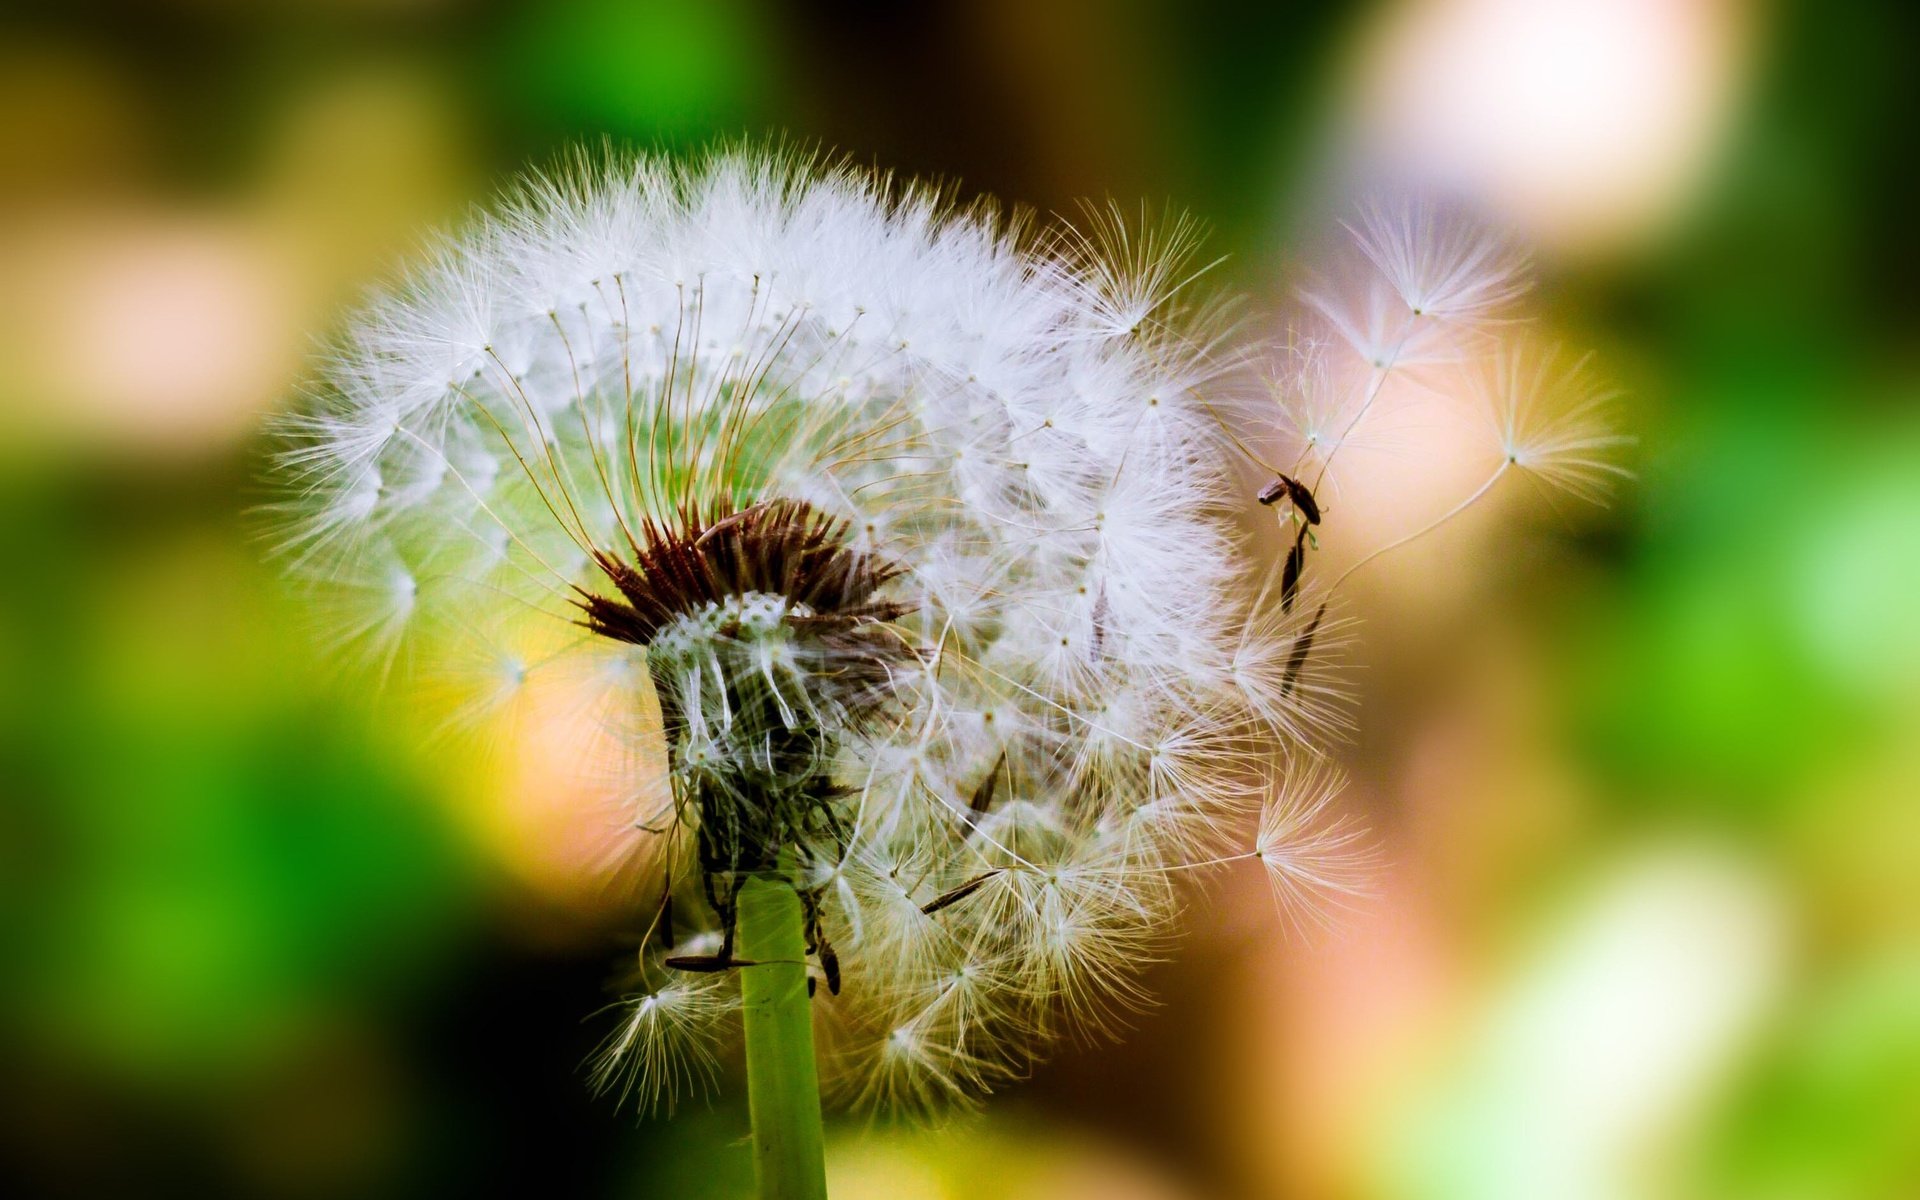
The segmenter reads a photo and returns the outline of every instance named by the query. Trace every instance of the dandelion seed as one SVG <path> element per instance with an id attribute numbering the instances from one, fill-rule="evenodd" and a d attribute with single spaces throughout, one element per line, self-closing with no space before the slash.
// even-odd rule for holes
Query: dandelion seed
<path id="1" fill-rule="evenodd" d="M 1262 809 L 1253 855 L 1265 869 L 1284 917 L 1296 925 L 1325 920 L 1328 909 L 1359 891 L 1371 859 L 1360 829 L 1330 812 L 1346 783 L 1340 770 L 1326 761 L 1298 764 L 1279 774 Z"/>
<path id="2" fill-rule="evenodd" d="M 1518 248 L 1461 215 L 1444 211 L 1434 202 L 1411 196 L 1393 200 L 1378 196 L 1361 204 L 1358 225 L 1348 225 L 1357 245 L 1414 320 L 1426 318 L 1457 326 L 1469 326 L 1497 319 L 1532 286 L 1526 274 L 1527 258 Z"/>
<path id="3" fill-rule="evenodd" d="M 1596 503 L 1604 499 L 1609 484 L 1631 475 L 1616 457 L 1633 439 L 1614 433 L 1605 416 L 1617 393 L 1600 385 L 1593 376 L 1591 355 L 1569 358 L 1560 349 L 1524 343 L 1506 348 L 1488 360 L 1473 379 L 1475 391 L 1493 423 L 1502 457 L 1516 469 L 1535 477 L 1550 488 Z"/>
<path id="4" fill-rule="evenodd" d="M 590 1064 L 589 1081 L 596 1090 L 614 1093 L 623 1100 L 636 1095 L 644 1107 L 657 1106 L 671 1112 L 676 1098 L 709 1085 L 718 1066 L 712 1047 L 716 1034 L 733 1009 L 724 982 L 712 976 L 682 976 L 656 989 L 628 996 L 619 1003 L 620 1022 L 596 1052 Z"/>
<path id="5" fill-rule="evenodd" d="M 1370 396 L 1384 374 L 1428 365 L 1458 362 L 1467 353 L 1462 334 L 1472 332 L 1443 322 L 1436 316 L 1412 311 L 1389 281 L 1367 274 L 1356 283 L 1340 276 L 1314 279 L 1300 289 L 1299 298 L 1322 318 L 1338 339 L 1356 356 L 1359 366 L 1371 375 L 1364 392 Z"/>

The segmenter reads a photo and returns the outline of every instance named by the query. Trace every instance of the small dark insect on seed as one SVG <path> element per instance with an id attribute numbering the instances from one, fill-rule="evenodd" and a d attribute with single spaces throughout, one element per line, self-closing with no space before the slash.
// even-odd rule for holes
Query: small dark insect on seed
<path id="1" fill-rule="evenodd" d="M 663 965 L 670 969 L 698 973 L 713 973 L 740 967 L 746 967 L 758 965 L 755 961 L 734 958 L 728 955 L 671 956 L 663 960 Z"/>
<path id="2" fill-rule="evenodd" d="M 1278 474 L 1275 480 L 1264 487 L 1257 495 L 1256 500 L 1264 506 L 1272 506 L 1284 495 L 1309 525 L 1318 525 L 1321 521 L 1321 513 L 1313 493 L 1306 485 L 1286 474 Z"/>
<path id="3" fill-rule="evenodd" d="M 963 900 L 978 890 L 1000 873 L 1001 869 L 994 869 L 984 873 L 942 894 L 921 907 L 923 914 L 931 914 Z"/>
<path id="4" fill-rule="evenodd" d="M 1295 688 L 1300 674 L 1310 655 L 1314 638 L 1326 610 L 1326 605 L 1323 601 L 1306 628 L 1299 637 L 1288 659 L 1282 689 L 1283 697 L 1291 695 Z"/>

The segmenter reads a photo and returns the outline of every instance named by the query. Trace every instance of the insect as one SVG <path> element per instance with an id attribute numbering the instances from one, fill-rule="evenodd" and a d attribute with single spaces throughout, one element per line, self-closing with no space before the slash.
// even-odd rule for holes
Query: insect
<path id="1" fill-rule="evenodd" d="M 1256 499 L 1261 505 L 1270 507 L 1285 497 L 1308 525 L 1317 526 L 1321 521 L 1321 512 L 1312 490 L 1298 480 L 1284 473 L 1278 473 L 1274 481 L 1265 486 L 1257 495 Z"/>
<path id="2" fill-rule="evenodd" d="M 1281 602 L 1283 611 L 1291 611 L 1304 570 L 1306 552 L 1312 529 L 1321 523 L 1322 514 L 1312 489 L 1286 473 L 1276 473 L 1275 479 L 1260 490 L 1256 498 L 1261 505 L 1271 507 L 1285 498 L 1301 519 L 1293 543 L 1285 559 L 1281 577 Z"/>

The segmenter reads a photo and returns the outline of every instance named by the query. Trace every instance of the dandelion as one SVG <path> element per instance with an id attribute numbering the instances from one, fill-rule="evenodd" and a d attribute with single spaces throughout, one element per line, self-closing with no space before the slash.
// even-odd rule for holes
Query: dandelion
<path id="1" fill-rule="evenodd" d="M 950 202 L 944 194 L 782 151 L 734 149 L 685 166 L 653 159 L 584 163 L 528 186 L 359 316 L 305 410 L 287 420 L 281 551 L 343 648 L 384 676 L 452 689 L 456 718 L 488 719 L 558 679 L 573 713 L 629 747 L 621 845 L 651 912 L 616 1020 L 589 1072 L 595 1085 L 658 1107 L 707 1084 L 735 1027 L 743 1040 L 757 1161 L 765 1195 L 820 1195 L 821 1085 L 855 1103 L 925 1111 L 968 1102 L 1025 1072 L 1052 1038 L 1100 1036 L 1149 1001 L 1138 978 L 1171 931 L 1182 872 L 1257 863 L 1295 925 L 1340 902 L 1367 862 L 1356 832 L 1330 814 L 1342 780 L 1315 748 L 1349 722 L 1329 655 L 1348 635 L 1337 589 L 1308 568 L 1336 455 L 1372 435 L 1388 380 L 1412 368 L 1467 370 L 1492 434 L 1489 477 L 1437 521 L 1366 556 L 1348 572 L 1469 508 L 1510 473 L 1589 499 L 1619 470 L 1587 362 L 1489 342 L 1526 286 L 1520 255 L 1421 209 L 1367 208 L 1357 226 L 1354 289 L 1308 292 L 1322 328 L 1291 342 L 1280 389 L 1295 451 L 1280 465 L 1221 418 L 1223 378 L 1238 365 L 1217 306 L 1196 293 L 1195 228 L 1093 210 L 1088 234 Z M 1269 507 L 1290 532 L 1278 569 L 1258 571 L 1234 530 L 1249 500 Z M 1237 479 L 1234 449 L 1273 474 L 1256 496 Z"/>
<path id="2" fill-rule="evenodd" d="M 599 681 L 612 728 L 664 760 L 659 789 L 637 788 L 625 817 L 656 873 L 639 979 L 594 1071 L 598 1083 L 661 1104 L 709 1072 L 716 1039 L 741 1018 L 758 1164 L 767 1194 L 819 1193 L 819 1077 L 856 1101 L 916 1106 L 965 1101 L 1024 1071 L 1051 1036 L 1097 1034 L 1146 1001 L 1136 977 L 1171 927 L 1176 870 L 1255 858 L 1300 895 L 1336 878 L 1347 843 L 1311 831 L 1319 807 L 1275 798 L 1276 747 L 1325 727 L 1332 698 L 1313 651 L 1337 624 L 1319 607 L 1259 590 L 1230 520 L 1244 500 L 1206 392 L 1231 364 L 1209 306 L 1192 298 L 1191 228 L 1175 222 L 1150 235 L 1041 233 L 986 206 L 956 209 L 939 193 L 777 151 L 731 150 L 686 167 L 651 159 L 584 165 L 528 187 L 360 317 L 291 434 L 279 470 L 294 492 L 281 552 L 320 591 L 342 644 L 395 677 L 479 661 L 477 711 L 494 711 L 549 672 Z M 815 1062 L 813 1009 L 833 1052 Z"/>

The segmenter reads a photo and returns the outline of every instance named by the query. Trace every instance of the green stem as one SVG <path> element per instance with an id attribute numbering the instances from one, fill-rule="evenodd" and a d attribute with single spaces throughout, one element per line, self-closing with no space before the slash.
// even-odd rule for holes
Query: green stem
<path id="1" fill-rule="evenodd" d="M 760 1200 L 825 1200 L 826 1191 L 821 1110 L 812 1032 L 802 905 L 794 889 L 783 880 L 750 876 L 741 886 L 737 901 L 737 956 L 753 965 L 742 968 L 744 1041 L 756 1176 Z"/>

